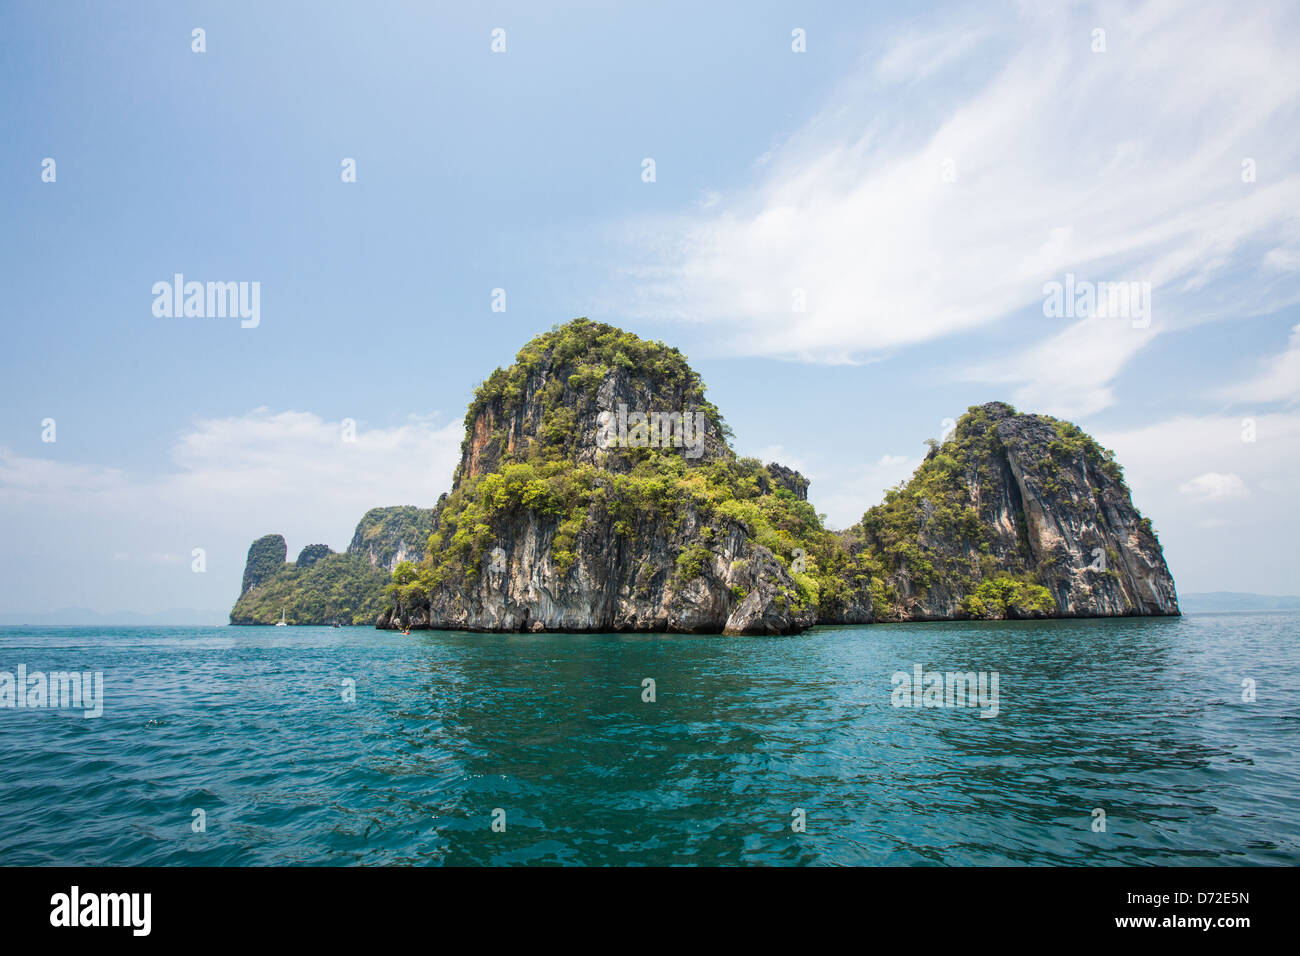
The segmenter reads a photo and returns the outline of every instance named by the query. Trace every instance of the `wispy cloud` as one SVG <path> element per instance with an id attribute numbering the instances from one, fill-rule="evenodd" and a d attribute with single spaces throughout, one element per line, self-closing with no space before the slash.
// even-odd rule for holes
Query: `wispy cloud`
<path id="1" fill-rule="evenodd" d="M 747 188 L 728 191 L 727 203 L 617 226 L 628 245 L 615 293 L 621 310 L 699 324 L 734 352 L 825 362 L 856 361 L 1017 317 L 1014 351 L 1002 367 L 980 365 L 969 373 L 1012 384 L 1022 401 L 1068 414 L 1089 413 L 1110 404 L 1112 377 L 1159 333 L 1197 322 L 1274 309 L 1300 298 L 1296 272 L 1277 268 L 1296 253 L 1300 189 L 1300 124 L 1297 120 L 1296 11 L 1283 3 L 1234 8 L 1155 2 L 1071 7 L 1024 5 L 996 40 L 965 22 L 900 36 L 862 63 L 821 112 L 777 146 Z M 1070 272 L 1089 280 L 1150 282 L 1155 306 L 1150 328 L 1048 319 L 1040 313 L 1044 285 Z M 1095 28 L 1105 29 L 1105 52 L 1093 52 Z M 1247 159 L 1256 179 L 1243 181 Z"/>
<path id="2" fill-rule="evenodd" d="M 1300 324 L 1292 329 L 1287 349 L 1281 353 L 1265 360 L 1254 378 L 1223 387 L 1215 391 L 1217 395 L 1230 401 L 1267 403 L 1280 402 L 1294 403 L 1300 400 Z"/>
<path id="3" fill-rule="evenodd" d="M 1093 317 L 1075 322 L 1040 342 L 974 365 L 957 374 L 968 380 L 1007 384 L 1012 388 L 1011 399 L 1016 406 L 1031 411 L 1067 417 L 1088 415 L 1108 407 L 1115 400 L 1110 384 L 1117 373 L 1156 336 L 1155 328 L 1136 329 L 1129 323 L 1118 319 Z"/>

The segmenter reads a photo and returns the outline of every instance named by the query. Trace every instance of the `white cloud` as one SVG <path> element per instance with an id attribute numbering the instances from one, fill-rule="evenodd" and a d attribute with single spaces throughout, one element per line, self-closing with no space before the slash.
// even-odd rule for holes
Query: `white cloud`
<path id="1" fill-rule="evenodd" d="M 826 480 L 818 479 L 810 490 L 810 500 L 818 511 L 826 515 L 828 528 L 844 529 L 858 522 L 867 509 L 881 501 L 886 490 L 909 478 L 922 461 L 920 457 L 885 454 L 875 462 L 851 474 L 838 476 L 833 468 L 828 469 L 829 475 Z M 832 489 L 828 494 L 820 495 L 817 491 L 818 486 Z"/>
<path id="2" fill-rule="evenodd" d="M 1077 321 L 1049 338 L 992 362 L 975 366 L 962 375 L 968 380 L 1004 383 L 1013 385 L 1012 402 L 1017 407 L 1067 418 L 1092 414 L 1111 405 L 1114 399 L 1110 384 L 1115 376 L 1156 334 L 1153 328 L 1134 328 L 1132 322 L 1122 319 L 1093 317 Z"/>
<path id="3" fill-rule="evenodd" d="M 1285 271 L 1292 271 L 1300 269 L 1300 249 L 1279 247 L 1269 251 L 1265 256 L 1264 265 L 1269 268 Z"/>
<path id="4" fill-rule="evenodd" d="M 1300 298 L 1296 274 L 1272 269 L 1257 245 L 1292 248 L 1300 202 L 1300 125 L 1294 123 L 1296 12 L 1280 2 L 1239 9 L 1159 2 L 1075 7 L 1023 5 L 995 39 L 952 20 L 925 35 L 907 34 L 864 62 L 823 111 L 779 144 L 749 189 L 729 190 L 727 205 L 618 227 L 636 251 L 611 299 L 624 312 L 703 324 L 728 351 L 838 364 L 976 329 L 1028 309 L 1005 366 L 989 376 L 1019 387 L 1022 402 L 1080 415 L 1111 404 L 1110 381 L 1157 333 L 1192 322 L 1273 309 Z M 1060 321 L 1037 317 L 1044 284 L 1068 272 L 1092 281 L 1144 281 L 1153 284 L 1154 320 L 1143 335 L 1116 319 L 1114 330 L 1060 328 Z M 1242 182 L 1241 159 L 1258 153 L 1259 180 Z M 1091 30 L 1106 23 L 1108 52 L 1091 53 Z M 793 311 L 798 289 L 806 293 L 806 311 Z M 1249 274 L 1267 269 L 1270 280 L 1253 283 Z M 941 175 L 951 159 L 953 182 Z"/>
<path id="5" fill-rule="evenodd" d="M 306 543 L 325 543 L 340 551 L 348 545 L 356 522 L 370 507 L 403 504 L 431 507 L 441 491 L 448 490 L 464 430 L 459 421 L 442 425 L 422 417 L 391 427 L 370 427 L 358 422 L 355 442 L 343 441 L 342 425 L 310 413 L 259 408 L 247 415 L 199 421 L 178 437 L 172 451 L 173 468 L 157 477 L 137 477 L 119 469 L 22 456 L 0 447 L 0 510 L 8 535 L 7 565 L 1 571 L 29 582 L 18 591 L 31 603 L 14 611 L 82 604 L 104 609 L 222 608 L 234 603 L 248 543 L 264 533 L 284 533 L 291 561 Z M 46 562 L 76 560 L 78 592 L 72 595 Z M 191 550 L 205 548 L 208 573 L 191 573 Z"/>
<path id="6" fill-rule="evenodd" d="M 440 491 L 448 489 L 464 428 L 458 421 L 438 427 L 429 419 L 413 418 L 404 424 L 385 428 L 367 428 L 363 422 L 356 425 L 355 441 L 344 441 L 342 423 L 325 421 L 311 413 L 288 411 L 275 413 L 261 407 L 246 416 L 202 421 L 179 438 L 172 455 L 179 469 L 169 478 L 190 495 L 273 497 L 287 503 L 307 496 L 336 507 L 360 500 L 375 501 L 375 494 L 400 496 L 404 500 L 433 502 Z"/>
<path id="7" fill-rule="evenodd" d="M 1201 501 L 1210 501 L 1227 498 L 1244 497 L 1249 493 L 1244 481 L 1237 475 L 1232 473 L 1205 472 L 1179 486 L 1179 491 L 1187 497 Z"/>
<path id="8" fill-rule="evenodd" d="M 20 495 L 24 493 L 36 493 L 46 495 L 65 492 L 102 494 L 122 487 L 127 480 L 125 473 L 118 469 L 94 465 L 70 464 L 48 459 L 14 457 L 7 449 L 0 448 L 0 494 Z"/>

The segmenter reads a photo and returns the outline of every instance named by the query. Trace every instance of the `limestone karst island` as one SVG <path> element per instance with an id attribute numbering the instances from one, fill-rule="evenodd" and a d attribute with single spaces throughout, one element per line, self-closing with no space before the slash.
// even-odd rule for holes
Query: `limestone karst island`
<path id="1" fill-rule="evenodd" d="M 515 631 L 789 634 L 820 624 L 857 624 L 931 620 L 1178 615 L 1175 587 L 1151 523 L 1136 510 L 1114 455 L 1070 423 L 992 402 L 970 408 L 942 441 L 935 441 L 913 477 L 843 531 L 830 531 L 807 498 L 809 478 L 781 465 L 735 455 L 723 416 L 705 397 L 705 386 L 677 349 L 579 318 L 527 342 L 508 369 L 497 369 L 478 389 L 465 417 L 465 436 L 450 490 L 432 505 L 374 508 L 362 518 L 345 553 L 310 544 L 289 564 L 284 537 L 273 533 L 252 542 L 232 624 L 372 624 L 380 628 Z"/>

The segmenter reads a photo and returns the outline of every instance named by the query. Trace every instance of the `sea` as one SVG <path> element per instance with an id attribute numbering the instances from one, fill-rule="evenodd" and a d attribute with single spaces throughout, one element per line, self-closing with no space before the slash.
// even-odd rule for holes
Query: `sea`
<path id="1" fill-rule="evenodd" d="M 1181 618 L 939 623 L 817 628 L 793 637 L 738 637 L 631 634 L 488 634 L 304 627 L 0 627 L 0 865 L 751 865 L 988 866 L 1295 865 L 1300 863 L 1300 612 L 1189 614 Z M 85 675 L 80 701 L 52 673 Z"/>

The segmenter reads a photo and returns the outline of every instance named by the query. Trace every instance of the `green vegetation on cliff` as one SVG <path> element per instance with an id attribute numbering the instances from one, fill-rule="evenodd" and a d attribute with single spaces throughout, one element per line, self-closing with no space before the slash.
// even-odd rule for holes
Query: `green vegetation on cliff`
<path id="1" fill-rule="evenodd" d="M 990 524 L 970 500 L 970 483 L 992 487 L 1000 443 L 986 408 L 972 407 L 958 422 L 951 437 L 941 445 L 932 442 L 930 452 L 909 481 L 888 490 L 882 503 L 868 510 L 857 528 L 862 547 L 874 557 L 882 574 L 875 576 L 872 590 L 877 616 L 902 616 L 902 597 L 891 579 L 900 572 L 908 576 L 911 591 L 924 594 L 937 584 L 959 593 L 973 589 L 979 576 L 959 553 L 974 552 L 985 556 L 984 566 L 991 575 L 998 563 L 990 551 L 993 540 Z M 943 551 L 929 546 L 927 542 L 944 542 Z"/>
<path id="2" fill-rule="evenodd" d="M 307 568 L 313 565 L 323 558 L 333 553 L 329 546 L 324 544 L 315 544 L 306 546 L 301 550 L 295 563 L 298 568 Z"/>
<path id="3" fill-rule="evenodd" d="M 683 505 L 689 501 L 702 523 L 698 544 L 684 548 L 677 565 L 684 581 L 699 575 L 718 530 L 711 523 L 724 518 L 738 522 L 791 572 L 799 591 L 791 600 L 810 605 L 844 596 L 842 573 L 854 563 L 828 531 L 811 505 L 772 483 L 766 469 L 755 459 L 722 460 L 689 467 L 680 455 L 663 449 L 636 449 L 639 460 L 630 472 L 616 473 L 591 465 L 552 461 L 514 463 L 462 486 L 448 497 L 428 546 L 429 559 L 418 569 L 404 567 L 393 581 L 406 602 L 425 598 L 434 587 L 473 582 L 498 540 L 499 529 L 524 509 L 558 520 L 558 531 L 552 542 L 552 559 L 560 573 L 568 572 L 575 559 L 575 546 L 589 520 L 608 517 L 618 534 L 630 538 L 646 523 L 674 530 L 686 513 Z"/>
<path id="4" fill-rule="evenodd" d="M 504 425 L 529 404 L 542 408 L 541 420 L 526 446 L 502 455 L 501 462 L 529 460 L 555 461 L 572 460 L 585 435 L 572 401 L 564 401 L 566 394 L 593 399 L 611 370 L 622 370 L 644 382 L 653 383 L 655 408 L 669 408 L 679 402 L 704 412 L 711 426 L 724 438 L 731 434 L 719 410 L 705 398 L 705 386 L 679 350 L 658 341 L 648 341 L 610 325 L 579 318 L 537 336 L 518 351 L 515 362 L 507 369 L 497 368 L 477 389 L 465 415 L 466 436 L 462 445 L 462 463 L 473 438 L 475 427 L 487 410 L 492 410 L 497 430 L 492 439 L 505 440 Z M 528 394 L 528 385 L 544 372 L 545 384 L 540 394 Z"/>
<path id="5" fill-rule="evenodd" d="M 337 554 L 324 544 L 311 544 L 302 548 L 295 563 L 286 563 L 287 545 L 282 535 L 274 534 L 257 539 L 249 549 L 241 595 L 231 613 L 232 624 L 270 624 L 279 620 L 282 606 L 290 623 L 323 625 L 337 621 L 342 624 L 371 624 L 386 605 L 385 591 L 390 580 L 389 570 L 395 566 L 399 557 L 421 555 L 432 526 L 433 510 L 411 506 L 372 508 L 359 522 L 346 554 Z"/>
<path id="6" fill-rule="evenodd" d="M 406 552 L 422 553 L 433 524 L 433 509 L 411 506 L 391 506 L 371 509 L 359 521 L 348 549 L 348 554 L 361 554 L 377 566 L 384 568 L 394 568 L 398 556 Z"/>

